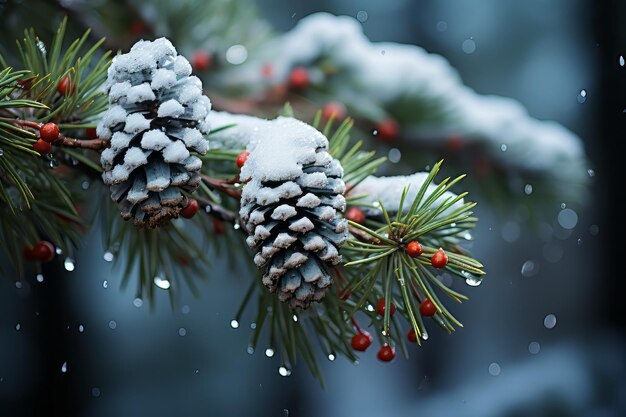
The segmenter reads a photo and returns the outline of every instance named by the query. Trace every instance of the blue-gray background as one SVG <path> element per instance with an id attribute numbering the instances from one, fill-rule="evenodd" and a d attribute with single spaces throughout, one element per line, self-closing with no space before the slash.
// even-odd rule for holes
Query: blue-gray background
<path id="1" fill-rule="evenodd" d="M 596 186 L 588 207 L 578 209 L 578 224 L 569 232 L 555 221 L 560 207 L 548 208 L 543 214 L 544 222 L 534 229 L 518 223 L 515 213 L 498 217 L 484 204 L 477 210 L 481 220 L 475 236 L 474 255 L 486 263 L 489 274 L 482 287 L 466 289 L 472 299 L 457 310 L 466 327 L 450 336 L 434 330 L 425 348 L 413 348 L 410 360 L 399 358 L 390 364 L 380 364 L 369 351 L 356 367 L 343 359 L 321 362 L 326 386 L 322 390 L 301 362 L 287 378 L 279 376 L 277 358 L 266 358 L 262 351 L 247 353 L 249 321 L 234 330 L 228 325 L 239 304 L 246 278 L 229 271 L 218 259 L 198 299 L 185 294 L 173 312 L 164 290 L 159 294 L 155 311 L 133 305 L 134 292 L 119 290 L 120 277 L 103 258 L 104 249 L 96 229 L 78 256 L 75 272 L 54 274 L 17 288 L 7 281 L 0 282 L 0 404 L 6 405 L 7 416 L 20 415 L 21 404 L 37 400 L 41 369 L 58 369 L 60 387 L 48 387 L 79 406 L 76 415 L 87 416 L 336 416 L 558 416 L 615 417 L 626 414 L 624 343 L 617 321 L 610 314 L 611 273 L 605 267 L 610 225 L 603 187 Z M 306 2 L 267 0 L 256 2 L 261 13 L 281 31 L 290 29 L 302 16 L 321 10 L 361 17 L 365 32 L 374 40 L 392 40 L 420 45 L 449 59 L 469 86 L 481 93 L 506 95 L 520 100 L 535 118 L 556 120 L 583 137 L 595 172 L 594 185 L 610 181 L 602 166 L 602 148 L 612 142 L 601 130 L 602 111 L 622 112 L 601 101 L 601 46 L 592 2 L 573 0 L 506 2 L 495 0 L 470 1 L 350 0 Z M 56 332 L 70 340 L 67 351 L 46 356 L 35 331 L 43 316 L 58 314 L 52 307 L 29 302 L 30 296 L 52 280 L 62 281 L 67 304 Z M 536 273 L 525 277 L 521 272 L 523 263 L 533 260 Z M 556 315 L 556 327 L 549 329 L 544 324 L 545 316 Z M 581 104 L 576 97 L 585 88 L 588 98 Z"/>

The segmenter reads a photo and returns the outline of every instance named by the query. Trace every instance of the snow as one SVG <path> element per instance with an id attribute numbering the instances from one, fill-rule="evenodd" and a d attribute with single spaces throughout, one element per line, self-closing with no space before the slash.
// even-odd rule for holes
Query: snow
<path id="1" fill-rule="evenodd" d="M 277 220 L 283 221 L 292 217 L 297 214 L 296 208 L 286 204 L 284 204 L 277 207 L 274 210 L 271 216 L 272 219 Z"/>
<path id="2" fill-rule="evenodd" d="M 128 91 L 126 95 L 128 103 L 139 103 L 145 101 L 151 101 L 156 99 L 155 95 L 148 83 L 142 83 L 142 84 L 131 87 Z M 126 82 L 121 84 L 127 84 Z"/>
<path id="3" fill-rule="evenodd" d="M 364 203 L 373 204 L 379 201 L 389 213 L 397 213 L 404 188 L 409 187 L 405 198 L 404 207 L 405 212 L 410 207 L 429 174 L 425 172 L 419 172 L 414 174 L 406 176 L 391 176 L 383 177 L 369 176 L 350 191 L 349 196 L 354 197 L 365 195 L 365 198 L 359 201 Z M 431 207 L 436 207 L 444 202 L 447 198 L 454 199 L 457 195 L 449 191 L 447 191 L 435 201 Z M 459 208 L 464 204 L 463 198 L 441 213 L 440 216 L 444 216 Z M 366 215 L 381 215 L 383 211 L 379 208 L 362 207 Z M 436 189 L 436 185 L 431 183 L 428 187 L 424 196 L 422 203 L 426 200 L 429 195 Z"/>
<path id="4" fill-rule="evenodd" d="M 186 146 L 200 153 L 200 154 L 204 154 L 207 152 L 209 143 L 204 137 L 198 129 L 184 128 L 182 139 Z"/>
<path id="5" fill-rule="evenodd" d="M 222 130 L 218 132 L 212 132 L 209 137 L 212 149 L 245 150 L 253 137 L 258 137 L 264 129 L 268 128 L 270 121 L 268 120 L 246 115 L 237 115 L 226 112 L 213 111 L 208 115 L 208 120 L 214 130 L 225 126 L 236 125 Z"/>
<path id="6" fill-rule="evenodd" d="M 146 119 L 142 114 L 138 113 L 132 113 L 126 118 L 125 123 L 124 131 L 128 133 L 136 134 L 149 128 L 150 126 L 150 120 Z"/>
<path id="7" fill-rule="evenodd" d="M 311 193 L 308 193 L 303 196 L 299 198 L 296 205 L 299 207 L 313 208 L 317 206 L 321 203 L 321 200 L 316 195 Z"/>
<path id="8" fill-rule="evenodd" d="M 177 74 L 173 71 L 163 68 L 159 68 L 154 71 L 152 75 L 152 79 L 150 85 L 153 90 L 167 89 L 171 88 L 176 84 L 177 80 Z"/>
<path id="9" fill-rule="evenodd" d="M 417 46 L 386 42 L 372 42 L 363 34 L 363 25 L 350 16 L 336 16 L 326 13 L 315 13 L 300 20 L 292 30 L 271 41 L 230 77 L 231 83 L 266 86 L 268 81 L 260 68 L 270 62 L 273 70 L 269 83 L 282 84 L 295 66 L 308 66 L 312 81 L 332 90 L 333 98 L 346 104 L 357 114 L 375 121 L 391 118 L 400 121 L 403 137 L 416 141 L 439 142 L 439 146 L 452 135 L 459 136 L 468 142 L 480 143 L 489 158 L 497 164 L 516 170 L 529 171 L 571 182 L 585 182 L 586 171 L 583 167 L 586 159 L 582 143 L 577 136 L 555 123 L 533 119 L 517 101 L 501 97 L 480 95 L 464 85 L 457 71 L 441 56 L 432 54 Z M 331 81 L 316 66 L 318 61 L 331 62 L 334 69 Z M 414 109 L 423 113 L 422 108 L 431 108 L 425 115 L 407 119 L 406 114 Z M 403 104 L 401 112 L 396 114 L 397 103 L 401 100 Z M 507 148 L 506 153 L 500 149 L 504 143 Z"/>
<path id="10" fill-rule="evenodd" d="M 124 158 L 124 164 L 128 170 L 132 170 L 139 166 L 147 164 L 147 159 L 144 152 L 141 148 L 133 147 L 126 151 Z"/>
<path id="11" fill-rule="evenodd" d="M 297 232 L 304 233 L 314 229 L 315 227 L 311 220 L 310 219 L 306 217 L 302 217 L 302 218 L 296 221 L 295 221 L 289 225 L 289 229 Z"/>
<path id="12" fill-rule="evenodd" d="M 161 118 L 169 117 L 176 118 L 180 116 L 185 112 L 185 108 L 177 101 L 175 99 L 171 99 L 164 102 L 159 106 L 157 116 Z"/>
<path id="13" fill-rule="evenodd" d="M 167 135 L 160 130 L 154 129 L 144 133 L 141 140 L 141 144 L 142 148 L 147 149 L 159 151 L 163 149 L 167 146 L 173 142 L 167 137 Z"/>
<path id="14" fill-rule="evenodd" d="M 171 143 L 167 146 L 163 152 L 163 160 L 168 163 L 183 163 L 190 155 L 188 150 L 182 141 L 177 140 L 177 141 Z"/>
<path id="15" fill-rule="evenodd" d="M 114 83 L 111 87 L 109 93 L 109 98 L 114 102 L 118 101 L 121 98 L 125 96 L 127 91 L 132 87 L 131 83 L 127 81 L 118 83 Z"/>

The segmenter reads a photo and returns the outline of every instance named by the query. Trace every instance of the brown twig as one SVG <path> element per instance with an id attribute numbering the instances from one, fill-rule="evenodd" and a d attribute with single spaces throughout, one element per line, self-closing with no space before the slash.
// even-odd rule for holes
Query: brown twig
<path id="1" fill-rule="evenodd" d="M 366 232 L 351 225 L 348 225 L 350 233 L 361 241 L 368 243 L 375 244 L 380 244 L 381 242 L 379 239 L 367 233 Z"/>
<path id="2" fill-rule="evenodd" d="M 203 182 L 204 182 L 212 189 L 222 192 L 230 197 L 234 198 L 238 200 L 241 198 L 241 190 L 236 189 L 231 186 L 237 181 L 234 179 L 239 177 L 237 176 L 230 179 L 221 179 L 210 177 L 202 173 L 201 177 Z"/>
<path id="3" fill-rule="evenodd" d="M 110 146 L 110 140 L 98 138 L 86 140 L 68 137 L 62 134 L 59 134 L 59 139 L 53 143 L 54 145 L 66 147 L 71 148 L 75 148 L 88 149 L 96 151 L 101 151 L 106 148 Z"/>
<path id="4" fill-rule="evenodd" d="M 208 210 L 204 209 L 208 214 L 220 220 L 230 223 L 235 223 L 238 221 L 238 217 L 235 212 L 229 210 L 225 208 L 220 205 L 209 200 L 198 196 L 196 199 L 202 207 L 208 208 Z"/>

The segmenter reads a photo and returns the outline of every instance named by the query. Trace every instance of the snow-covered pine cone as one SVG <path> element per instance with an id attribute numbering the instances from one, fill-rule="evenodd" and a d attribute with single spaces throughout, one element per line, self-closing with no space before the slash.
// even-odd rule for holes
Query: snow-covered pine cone
<path id="1" fill-rule="evenodd" d="M 277 291 L 280 301 L 289 303 L 292 308 L 308 308 L 312 301 L 321 301 L 332 281 L 328 266 L 337 264 L 342 260 L 337 248 L 347 239 L 347 222 L 336 213 L 345 209 L 343 170 L 339 162 L 328 153 L 328 141 L 318 130 L 296 119 L 280 117 L 274 120 L 260 123 L 256 135 L 248 147 L 250 154 L 241 171 L 241 180 L 248 181 L 243 188 L 240 213 L 241 219 L 249 235 L 246 243 L 257 252 L 253 260 L 257 266 L 265 269 L 263 282 L 272 292 Z"/>
<path id="2" fill-rule="evenodd" d="M 105 86 L 109 99 L 110 106 L 98 126 L 97 133 L 100 138 L 110 139 L 110 147 L 102 153 L 103 179 L 104 183 L 111 186 L 111 197 L 120 204 L 121 216 L 127 220 L 134 218 L 134 223 L 138 226 L 158 227 L 177 217 L 188 202 L 182 191 L 194 192 L 200 181 L 198 173 L 202 165 L 202 160 L 190 152 L 205 154 L 208 148 L 208 143 L 204 136 L 210 130 L 207 118 L 211 105 L 210 100 L 202 94 L 202 85 L 199 79 L 191 75 L 191 66 L 183 56 L 179 56 L 169 40 L 161 38 L 154 41 L 138 41 L 129 52 L 115 57 L 108 71 L 108 78 Z"/>

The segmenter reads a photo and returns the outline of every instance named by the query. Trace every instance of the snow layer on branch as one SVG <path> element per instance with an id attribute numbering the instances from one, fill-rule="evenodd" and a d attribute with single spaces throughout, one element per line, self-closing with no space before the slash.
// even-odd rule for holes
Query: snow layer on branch
<path id="1" fill-rule="evenodd" d="M 251 140 L 256 137 L 258 141 L 262 131 L 270 126 L 270 121 L 265 119 L 244 115 L 237 115 L 226 112 L 211 111 L 207 119 L 214 130 L 227 126 L 232 126 L 211 134 L 210 141 L 212 149 L 241 150 L 246 149 Z"/>
<path id="2" fill-rule="evenodd" d="M 405 176 L 388 176 L 384 177 L 369 176 L 350 191 L 350 197 L 365 196 L 360 202 L 377 205 L 379 201 L 389 213 L 397 213 L 399 208 L 402 195 L 404 189 L 408 188 L 404 204 L 404 211 L 409 208 L 429 175 L 427 172 L 420 172 Z M 456 199 L 457 195 L 447 190 L 443 195 L 438 198 L 432 205 L 433 208 L 438 207 L 446 201 Z M 443 211 L 440 216 L 444 216 L 461 207 L 464 203 L 463 199 L 460 199 L 447 209 Z M 377 216 L 382 214 L 382 210 L 378 208 L 363 207 L 362 209 L 366 215 L 373 216 Z M 428 187 L 424 196 L 423 201 L 438 187 L 432 182 Z"/>
<path id="3" fill-rule="evenodd" d="M 451 135 L 461 135 L 466 141 L 479 143 L 495 164 L 510 169 L 538 173 L 569 182 L 584 182 L 586 174 L 584 149 L 579 137 L 555 123 L 544 122 L 531 118 L 521 104 L 514 100 L 495 96 L 483 96 L 464 86 L 458 74 L 443 57 L 427 52 L 418 46 L 393 43 L 373 43 L 364 35 L 361 24 L 351 17 L 317 13 L 300 20 L 293 30 L 275 39 L 242 69 L 240 82 L 263 84 L 261 66 L 270 61 L 273 71 L 271 82 L 283 83 L 293 67 L 309 66 L 312 83 L 319 83 L 332 90 L 333 97 L 347 104 L 356 113 L 374 120 L 379 120 L 391 117 L 399 121 L 404 137 L 424 141 L 443 141 Z M 335 69 L 332 75 L 327 77 L 314 64 L 321 59 L 330 61 Z M 393 110 L 400 99 L 403 103 L 403 114 L 395 114 Z"/>

